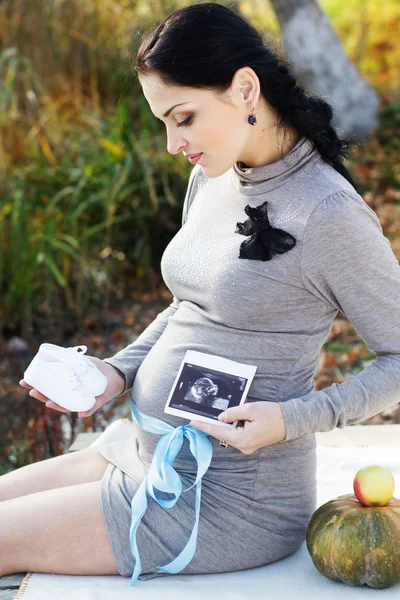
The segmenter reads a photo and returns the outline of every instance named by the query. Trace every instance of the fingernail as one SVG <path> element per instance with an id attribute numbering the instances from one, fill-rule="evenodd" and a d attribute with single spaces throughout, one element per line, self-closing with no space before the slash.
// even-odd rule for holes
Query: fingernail
<path id="1" fill-rule="evenodd" d="M 29 393 L 30 396 L 35 397 L 33 395 L 34 391 L 35 390 L 30 390 Z"/>
<path id="2" fill-rule="evenodd" d="M 220 413 L 218 416 L 218 420 L 223 421 L 225 421 L 226 414 L 224 413 Z"/>

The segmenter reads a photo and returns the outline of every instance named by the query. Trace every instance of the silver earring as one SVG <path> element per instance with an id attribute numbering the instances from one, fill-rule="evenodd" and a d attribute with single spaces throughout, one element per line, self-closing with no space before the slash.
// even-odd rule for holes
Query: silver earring
<path id="1" fill-rule="evenodd" d="M 257 119 L 255 115 L 254 114 L 254 109 L 251 109 L 251 113 L 248 117 L 248 123 L 251 125 L 255 125 L 257 123 Z"/>

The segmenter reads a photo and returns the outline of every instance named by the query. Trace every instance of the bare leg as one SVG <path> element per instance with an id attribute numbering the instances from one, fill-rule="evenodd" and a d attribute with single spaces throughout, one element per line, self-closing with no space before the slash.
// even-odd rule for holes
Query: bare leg
<path id="1" fill-rule="evenodd" d="M 0 477 L 0 502 L 34 493 L 62 487 L 101 480 L 109 462 L 93 447 L 87 449 L 44 460 L 18 469 Z"/>
<path id="2" fill-rule="evenodd" d="M 113 556 L 104 521 L 100 497 L 100 480 L 36 493 L 6 501 L 0 502 L 0 575 L 30 571 L 46 573 L 92 575 L 118 574 L 118 570 Z"/>

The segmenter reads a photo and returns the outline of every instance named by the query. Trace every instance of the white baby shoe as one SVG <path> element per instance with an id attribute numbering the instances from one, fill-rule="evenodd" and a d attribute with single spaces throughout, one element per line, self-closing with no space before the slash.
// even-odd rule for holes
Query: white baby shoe
<path id="1" fill-rule="evenodd" d="M 24 373 L 24 381 L 54 402 L 70 411 L 83 412 L 91 409 L 95 403 L 95 397 L 101 395 L 106 389 L 108 380 L 94 364 L 94 363 L 84 355 L 87 350 L 87 346 L 80 346 L 65 348 L 52 344 L 44 343 L 40 347 L 38 352 Z"/>

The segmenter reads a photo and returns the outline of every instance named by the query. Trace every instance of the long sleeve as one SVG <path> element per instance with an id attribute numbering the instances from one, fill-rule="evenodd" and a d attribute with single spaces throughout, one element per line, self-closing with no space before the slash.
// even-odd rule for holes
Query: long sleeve
<path id="1" fill-rule="evenodd" d="M 132 388 L 133 382 L 136 374 L 141 364 L 151 349 L 158 340 L 164 331 L 168 323 L 169 318 L 175 313 L 179 306 L 179 301 L 175 296 L 172 302 L 166 309 L 159 313 L 155 319 L 140 335 L 134 342 L 123 349 L 113 356 L 103 360 L 118 369 L 125 378 L 125 387 L 122 393 L 124 393 Z M 185 224 L 194 194 L 193 192 L 194 188 L 193 184 L 196 171 L 195 167 L 191 172 L 183 205 L 182 220 L 182 226 Z"/>
<path id="2" fill-rule="evenodd" d="M 305 230 L 302 251 L 302 276 L 305 287 L 322 301 L 328 302 L 347 317 L 371 351 L 376 353 L 377 359 L 360 373 L 348 378 L 345 382 L 280 403 L 286 426 L 286 440 L 294 439 L 308 433 L 323 431 L 358 423 L 376 414 L 400 401 L 400 266 L 391 248 L 389 240 L 384 236 L 378 217 L 358 195 L 343 191 L 334 194 L 319 203 L 309 217 Z"/>
<path id="3" fill-rule="evenodd" d="M 105 362 L 115 367 L 124 375 L 126 383 L 123 393 L 132 388 L 133 383 L 136 373 L 146 356 L 162 334 L 168 322 L 169 317 L 173 315 L 179 306 L 178 300 L 174 297 L 173 302 L 163 311 L 159 313 L 155 319 L 140 335 L 134 342 L 120 351 L 112 357 L 104 359 Z"/>

